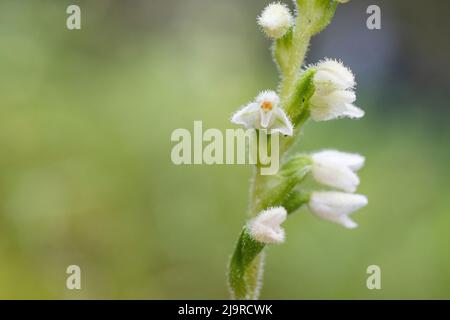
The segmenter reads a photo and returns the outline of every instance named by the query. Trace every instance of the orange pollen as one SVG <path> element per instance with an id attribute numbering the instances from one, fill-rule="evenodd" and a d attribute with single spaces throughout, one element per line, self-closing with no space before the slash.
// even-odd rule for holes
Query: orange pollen
<path id="1" fill-rule="evenodd" d="M 272 110 L 273 106 L 271 102 L 265 101 L 261 103 L 261 107 L 264 111 L 268 111 Z"/>

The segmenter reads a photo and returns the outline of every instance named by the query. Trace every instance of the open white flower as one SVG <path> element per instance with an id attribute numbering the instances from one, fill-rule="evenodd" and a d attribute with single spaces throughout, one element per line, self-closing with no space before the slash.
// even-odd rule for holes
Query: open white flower
<path id="1" fill-rule="evenodd" d="M 353 105 L 356 99 L 353 89 L 356 83 L 352 72 L 341 63 L 335 60 L 328 59 L 316 65 L 316 71 L 314 78 L 315 92 L 310 101 L 311 105 L 311 117 L 316 121 L 325 121 L 335 119 L 340 117 L 359 118 L 364 117 L 364 111 Z"/>
<path id="2" fill-rule="evenodd" d="M 272 3 L 267 6 L 262 13 L 258 18 L 258 23 L 263 29 L 267 36 L 272 39 L 277 39 L 283 37 L 289 29 L 293 24 L 294 19 L 291 14 L 289 8 L 285 4 L 279 3 Z"/>
<path id="3" fill-rule="evenodd" d="M 279 107 L 280 100 L 277 94 L 273 91 L 263 91 L 256 97 L 255 102 L 253 102 L 244 107 L 233 115 L 231 121 L 236 124 L 244 125 L 246 128 L 265 129 L 270 130 L 270 133 L 280 132 L 281 134 L 290 136 L 293 135 L 293 125 L 284 111 L 284 110 Z"/>
<path id="4" fill-rule="evenodd" d="M 274 207 L 263 211 L 255 218 L 250 221 L 247 226 L 247 229 L 252 238 L 262 243 L 269 244 L 278 244 L 284 242 L 285 238 L 285 234 L 284 230 L 280 225 L 286 220 L 287 216 L 286 210 L 282 207 Z"/>
<path id="5" fill-rule="evenodd" d="M 312 174 L 315 180 L 318 182 L 328 186 L 337 188 L 347 192 L 355 192 L 360 182 L 359 177 L 354 173 L 364 165 L 365 158 L 358 154 L 347 153 L 334 150 L 325 150 L 310 155 L 313 161 L 312 170 Z"/>
<path id="6" fill-rule="evenodd" d="M 319 192 L 312 192 L 308 205 L 309 209 L 315 214 L 321 218 L 327 220 L 340 224 L 347 228 L 356 228 L 357 224 L 353 220 L 349 218 L 349 214 L 367 205 L 368 201 L 367 197 L 363 195 L 329 191 L 323 191 Z"/>

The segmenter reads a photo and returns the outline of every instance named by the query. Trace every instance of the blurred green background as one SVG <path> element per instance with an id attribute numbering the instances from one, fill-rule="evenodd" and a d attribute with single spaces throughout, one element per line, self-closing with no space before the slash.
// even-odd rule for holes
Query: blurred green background
<path id="1" fill-rule="evenodd" d="M 257 28 L 255 18 L 269 1 L 255 0 L 173 0 L 125 1 L 1 0 L 0 13 L 0 298 L 88 298 L 211 299 L 228 298 L 224 269 L 246 215 L 250 166 L 174 166 L 170 159 L 172 131 L 177 128 L 192 128 L 194 120 L 203 120 L 204 128 L 230 128 L 229 115 L 261 90 L 276 87 L 277 75 L 268 50 L 269 43 Z M 287 243 L 269 248 L 262 299 L 344 298 L 450 298 L 450 162 L 449 89 L 449 1 L 358 1 L 340 6 L 331 26 L 314 39 L 307 63 L 313 63 L 325 56 L 342 59 L 357 74 L 358 105 L 366 111 L 366 117 L 359 121 L 345 120 L 307 124 L 301 148 L 306 151 L 333 148 L 362 153 L 368 158 L 359 192 L 369 196 L 369 206 L 354 215 L 360 227 L 354 231 L 320 220 L 303 209 L 286 223 Z M 66 267 L 72 263 L 82 267 L 82 290 L 66 290 Z M 367 5 L 379 4 L 382 11 L 382 29 L 371 31 L 365 27 Z M 66 7 L 73 3 L 81 6 L 82 30 L 66 30 Z M 366 268 L 374 263 L 382 269 L 382 291 L 366 289 Z"/>

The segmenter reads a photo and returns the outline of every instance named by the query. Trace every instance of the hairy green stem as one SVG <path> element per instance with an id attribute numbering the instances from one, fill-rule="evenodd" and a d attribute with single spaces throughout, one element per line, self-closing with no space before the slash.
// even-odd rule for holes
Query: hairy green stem
<path id="1" fill-rule="evenodd" d="M 291 53 L 288 62 L 289 66 L 287 72 L 283 77 L 280 86 L 280 97 L 283 105 L 291 95 L 299 73 L 308 49 L 311 37 L 310 22 L 307 17 L 307 12 L 297 15 L 295 28 L 293 33 Z M 304 8 L 310 8 L 310 4 Z"/>

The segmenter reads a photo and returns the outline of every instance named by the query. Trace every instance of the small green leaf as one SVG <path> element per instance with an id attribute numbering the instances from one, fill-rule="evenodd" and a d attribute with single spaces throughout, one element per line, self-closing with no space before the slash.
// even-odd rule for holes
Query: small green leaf
<path id="1" fill-rule="evenodd" d="M 296 0 L 298 10 L 308 20 L 308 24 L 310 27 L 309 31 L 312 36 L 320 32 L 329 25 L 333 17 L 337 7 L 338 2 L 334 0 Z"/>
<path id="2" fill-rule="evenodd" d="M 293 213 L 294 212 L 298 209 L 305 204 L 309 202 L 310 194 L 306 192 L 301 192 L 297 190 L 293 192 L 288 196 L 283 204 L 283 206 L 289 214 Z"/>
<path id="3" fill-rule="evenodd" d="M 279 68 L 282 75 L 286 74 L 289 68 L 289 61 L 291 54 L 292 43 L 293 35 L 293 28 L 291 28 L 284 36 L 276 40 L 273 45 L 272 50 L 274 59 L 276 63 Z"/>
<path id="4" fill-rule="evenodd" d="M 228 279 L 231 292 L 234 299 L 255 299 L 258 291 L 259 273 L 258 256 L 266 245 L 253 239 L 249 234 L 245 226 L 242 231 L 233 254 L 230 261 Z"/>
<path id="5" fill-rule="evenodd" d="M 296 176 L 284 177 L 277 175 L 273 177 L 272 181 L 270 184 L 270 188 L 265 192 L 261 194 L 261 199 L 257 204 L 257 208 L 258 212 L 265 209 L 270 207 L 274 207 L 282 205 L 284 199 L 292 190 L 297 184 L 298 180 Z"/>
<path id="6" fill-rule="evenodd" d="M 289 98 L 285 106 L 285 109 L 292 122 L 297 127 L 300 122 L 306 111 L 310 99 L 314 93 L 315 89 L 313 82 L 313 79 L 316 71 L 314 68 L 310 68 L 303 72 L 300 78 L 297 82 L 294 90 L 292 94 Z"/>
<path id="7" fill-rule="evenodd" d="M 327 27 L 330 23 L 335 13 L 338 3 L 337 1 L 331 0 L 316 0 L 316 10 L 315 8 L 316 16 L 314 26 L 312 29 L 312 34 L 316 34 L 320 32 Z"/>
<path id="8" fill-rule="evenodd" d="M 303 154 L 297 154 L 290 157 L 283 165 L 280 170 L 279 175 L 286 177 L 290 177 L 295 176 L 299 183 L 310 171 L 312 162 L 312 161 L 310 156 Z"/>

